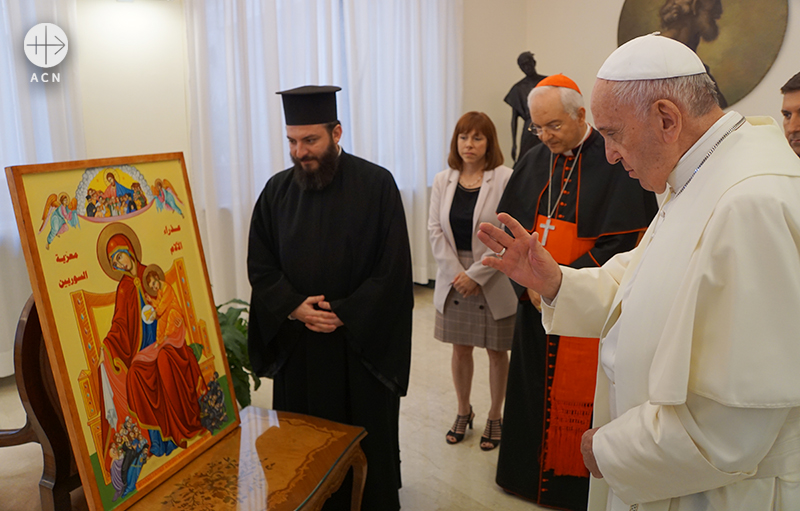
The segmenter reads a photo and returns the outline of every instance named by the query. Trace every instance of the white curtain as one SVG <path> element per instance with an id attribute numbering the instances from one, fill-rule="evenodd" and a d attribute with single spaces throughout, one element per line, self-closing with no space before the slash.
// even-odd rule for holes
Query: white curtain
<path id="1" fill-rule="evenodd" d="M 32 74 L 44 71 L 30 64 L 25 57 L 23 47 L 24 36 L 30 28 L 41 22 L 54 23 L 64 30 L 69 39 L 76 29 L 76 0 L 38 0 L 32 1 L 0 0 L 0 167 L 28 164 L 80 159 L 85 157 L 76 52 L 72 50 L 61 64 L 45 71 L 60 73 L 60 83 L 30 82 Z M 7 185 L 0 187 L 0 377 L 13 374 L 13 341 L 17 322 L 21 309 L 31 293 L 31 289 L 9 193 Z"/>
<path id="2" fill-rule="evenodd" d="M 429 203 L 429 188 L 435 174 L 445 168 L 452 131 L 461 112 L 463 2 L 457 1 L 398 0 L 393 1 L 353 0 L 345 3 L 344 14 L 345 53 L 347 64 L 347 87 L 351 101 L 348 105 L 352 122 L 353 152 L 392 170 L 403 197 L 410 236 L 414 281 L 426 284 L 435 277 L 435 265 L 429 246 L 427 226 Z"/>
<path id="3" fill-rule="evenodd" d="M 436 172 L 445 168 L 451 131 L 461 112 L 461 36 L 463 0 L 244 0 L 237 2 L 211 0 L 186 3 L 189 62 L 191 144 L 190 170 L 193 193 L 215 298 L 218 303 L 234 297 L 249 299 L 250 289 L 246 272 L 247 237 L 253 204 L 269 177 L 291 165 L 285 140 L 282 108 L 277 91 L 307 84 L 339 84 L 338 107 L 344 133 L 341 143 L 345 150 L 386 167 L 392 172 L 403 196 L 410 233 L 415 282 L 427 283 L 435 274 L 427 236 L 428 189 Z"/>

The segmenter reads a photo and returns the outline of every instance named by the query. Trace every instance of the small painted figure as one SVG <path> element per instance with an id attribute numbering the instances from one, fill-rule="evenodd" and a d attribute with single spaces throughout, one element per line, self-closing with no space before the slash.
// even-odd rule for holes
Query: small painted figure
<path id="1" fill-rule="evenodd" d="M 132 194 L 132 190 L 119 183 L 116 179 L 114 172 L 106 172 L 106 181 L 108 185 L 105 191 L 104 190 L 103 196 L 108 198 L 115 197 L 120 197 L 128 193 Z"/>
<path id="2" fill-rule="evenodd" d="M 79 218 L 76 211 L 77 205 L 77 200 L 73 199 L 70 201 L 69 197 L 65 192 L 58 195 L 52 193 L 48 198 L 45 205 L 43 216 L 43 223 L 38 232 L 42 232 L 49 217 L 50 223 L 50 231 L 47 237 L 46 249 L 48 249 L 54 239 L 67 231 L 69 227 L 79 227 Z"/>
<path id="3" fill-rule="evenodd" d="M 155 179 L 154 187 L 157 210 L 160 211 L 164 208 L 177 212 L 182 217 L 184 216 L 178 204 L 178 203 L 182 203 L 168 180 Z"/>

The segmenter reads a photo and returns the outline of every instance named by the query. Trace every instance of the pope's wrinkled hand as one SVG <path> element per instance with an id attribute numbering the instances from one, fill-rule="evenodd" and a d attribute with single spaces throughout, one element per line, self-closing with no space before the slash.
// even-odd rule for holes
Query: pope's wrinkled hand
<path id="1" fill-rule="evenodd" d="M 499 228 L 489 223 L 482 223 L 479 228 L 478 237 L 484 244 L 498 255 L 483 258 L 483 264 L 499 270 L 519 284 L 537 292 L 548 301 L 553 299 L 557 294 L 561 284 L 562 274 L 558 264 L 538 240 L 538 233 L 529 234 L 517 220 L 505 213 L 498 213 L 498 220 L 511 231 L 511 235 Z"/>
<path id="2" fill-rule="evenodd" d="M 590 471 L 591 475 L 600 479 L 604 477 L 600 470 L 593 452 L 593 437 L 599 428 L 595 428 L 586 431 L 582 436 L 580 448 L 586 468 Z"/>

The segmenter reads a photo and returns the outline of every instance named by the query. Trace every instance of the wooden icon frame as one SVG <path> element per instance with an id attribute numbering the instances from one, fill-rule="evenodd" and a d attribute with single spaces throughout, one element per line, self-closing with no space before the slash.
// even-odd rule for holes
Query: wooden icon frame
<path id="1" fill-rule="evenodd" d="M 61 405 L 87 501 L 91 510 L 124 510 L 236 428 L 240 420 L 206 266 L 183 153 L 161 154 L 7 167 L 6 173 L 26 262 Z"/>

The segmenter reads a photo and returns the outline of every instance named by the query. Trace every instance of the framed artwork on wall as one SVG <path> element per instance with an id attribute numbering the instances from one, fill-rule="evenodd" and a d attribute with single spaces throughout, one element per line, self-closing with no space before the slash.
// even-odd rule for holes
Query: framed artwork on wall
<path id="1" fill-rule="evenodd" d="M 141 156 L 8 167 L 6 173 L 46 346 L 77 465 L 91 510 L 124 510 L 238 426 L 239 417 L 210 285 L 182 153 Z"/>
<path id="2" fill-rule="evenodd" d="M 717 85 L 722 108 L 733 105 L 752 91 L 762 80 L 773 64 L 782 46 L 788 22 L 788 0 L 763 0 L 756 4 L 749 0 L 626 0 L 621 11 L 618 27 L 618 44 L 622 45 L 630 39 L 656 31 L 682 42 L 698 54 Z"/>

